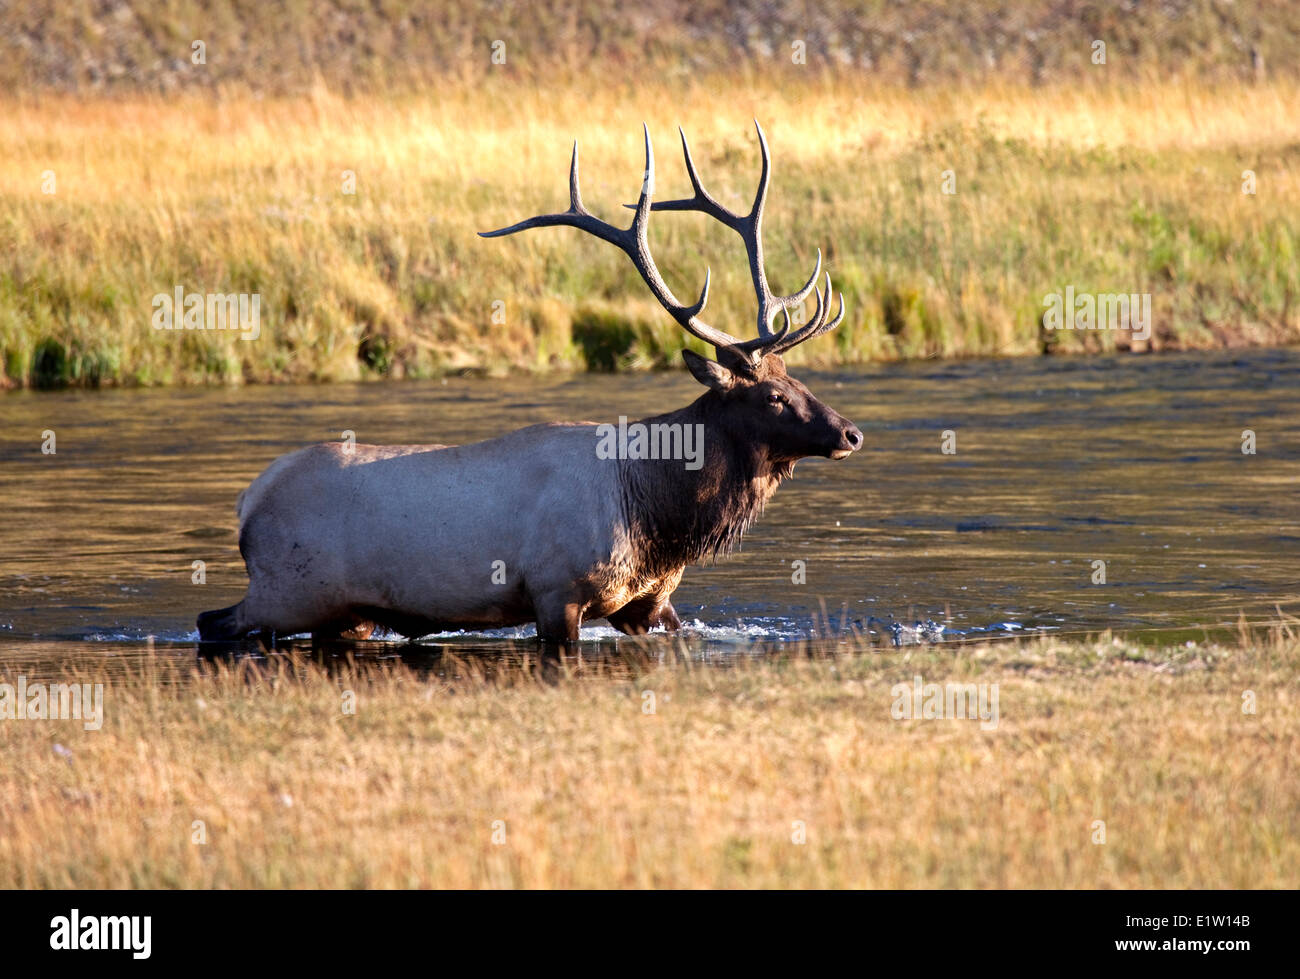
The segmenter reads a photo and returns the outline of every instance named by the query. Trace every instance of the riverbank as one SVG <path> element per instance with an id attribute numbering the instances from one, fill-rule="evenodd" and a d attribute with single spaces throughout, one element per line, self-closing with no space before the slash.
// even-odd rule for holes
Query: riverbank
<path id="1" fill-rule="evenodd" d="M 430 671 L 396 661 L 305 660 L 300 656 L 204 665 L 176 650 L 106 684 L 96 730 L 79 721 L 7 720 L 0 764 L 0 881 L 11 887 L 770 887 L 1265 888 L 1293 886 L 1300 871 L 1300 785 L 1290 772 L 1300 744 L 1296 689 L 1299 644 L 1290 618 L 1267 633 L 1157 647 L 1113 637 L 895 649 L 847 640 L 835 656 L 804 654 L 796 643 L 780 658 L 679 659 L 664 640 L 622 643 L 615 658 L 570 657 L 564 664 L 447 658 Z M 83 664 L 55 680 L 93 685 L 106 677 Z M 12 654 L 2 679 L 16 683 Z"/>
<path id="2" fill-rule="evenodd" d="M 300 97 L 33 97 L 6 101 L 0 116 L 0 383 L 8 386 L 217 384 L 434 375 L 460 371 L 636 370 L 678 365 L 683 336 L 616 249 L 572 231 L 552 229 L 489 242 L 474 233 L 564 205 L 570 141 L 581 140 L 585 202 L 611 221 L 639 190 L 642 119 L 656 140 L 659 198 L 689 192 L 674 126 L 686 128 L 703 180 L 724 203 L 742 209 L 752 196 L 760 165 L 751 116 L 767 129 L 774 167 L 766 224 L 768 270 L 776 288 L 792 290 L 808 276 L 819 246 L 849 311 L 836 335 L 796 349 L 791 362 L 829 365 L 917 357 L 954 357 L 1290 344 L 1300 335 L 1300 85 L 1288 80 L 1208 86 L 1172 81 L 1106 86 L 870 88 L 840 77 L 614 82 L 597 91 L 578 79 L 542 89 L 517 79 L 442 80 L 415 94 L 345 98 L 320 89 Z M 656 257 L 676 292 L 693 296 L 708 265 L 714 272 L 708 319 L 734 332 L 751 330 L 755 305 L 736 236 L 696 215 L 663 213 L 651 225 Z M 1045 296 L 1074 294 L 1150 296 L 1150 340 L 1122 331 L 1043 331 Z M 160 303 L 180 294 L 257 297 L 255 331 L 157 330 Z"/>

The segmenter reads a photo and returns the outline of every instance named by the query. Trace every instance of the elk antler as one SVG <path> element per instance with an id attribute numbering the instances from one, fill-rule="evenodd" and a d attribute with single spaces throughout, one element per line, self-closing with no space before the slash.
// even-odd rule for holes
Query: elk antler
<path id="1" fill-rule="evenodd" d="M 759 123 L 754 120 L 761 150 L 762 168 L 757 192 L 749 214 L 739 215 L 722 206 L 704 189 L 695 166 L 684 131 L 679 128 L 687 171 L 695 193 L 691 198 L 652 203 L 652 211 L 697 211 L 712 217 L 740 235 L 745 246 L 754 289 L 759 303 L 757 326 L 760 338 L 771 338 L 771 343 L 764 345 L 764 352 L 779 353 L 838 326 L 844 315 L 843 297 L 840 295 L 840 309 L 834 320 L 827 322 L 832 294 L 830 278 L 827 273 L 825 298 L 817 291 L 817 306 L 811 321 L 787 337 L 789 310 L 802 304 L 814 290 L 822 268 L 822 254 L 818 248 L 816 266 L 810 278 L 800 290 L 788 296 L 775 296 L 768 285 L 764 264 L 761 225 L 770 178 L 770 156 L 767 141 Z M 787 326 L 778 336 L 771 332 L 771 320 L 778 309 L 786 314 Z"/>
<path id="2" fill-rule="evenodd" d="M 720 354 L 725 350 L 755 364 L 768 352 L 779 353 L 837 326 L 845 313 L 841 295 L 839 315 L 827 323 L 831 290 L 829 273 L 825 301 L 820 290 L 816 290 L 817 308 L 810 322 L 791 335 L 789 309 L 802 303 L 814 289 L 821 270 L 821 251 L 812 277 L 799 292 L 789 296 L 775 296 L 768 287 L 762 259 L 761 222 L 770 168 L 766 141 L 760 126 L 758 130 L 764 164 L 759 189 L 750 213 L 742 218 L 718 204 L 703 188 L 694 167 L 684 133 L 682 139 L 687 167 L 696 195 L 689 199 L 651 203 L 654 187 L 654 159 L 648 128 L 644 126 L 646 163 L 645 175 L 640 195 L 630 227 L 621 229 L 598 219 L 583 207 L 579 187 L 577 142 L 574 146 L 570 171 L 570 206 L 566 212 L 538 215 L 501 229 L 478 233 L 483 237 L 499 237 L 536 227 L 572 226 L 615 245 L 627 254 L 658 301 L 689 333 L 713 345 Z M 688 307 L 680 303 L 662 278 L 651 255 L 647 235 L 650 210 L 699 210 L 738 232 L 744 240 L 759 305 L 759 337 L 745 341 L 707 325 L 698 317 L 707 300 L 711 276 L 708 269 L 698 302 Z M 778 332 L 771 331 L 771 318 L 778 308 L 784 315 L 784 325 Z"/>

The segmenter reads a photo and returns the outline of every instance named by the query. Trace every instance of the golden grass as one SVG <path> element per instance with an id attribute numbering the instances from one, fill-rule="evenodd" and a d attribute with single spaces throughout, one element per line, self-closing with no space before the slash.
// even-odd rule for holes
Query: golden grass
<path id="1" fill-rule="evenodd" d="M 679 659 L 662 643 L 612 661 L 571 660 L 543 680 L 537 666 L 508 666 L 485 679 L 482 662 L 444 661 L 432 676 L 398 665 L 319 665 L 296 658 L 193 670 L 192 660 L 163 654 L 136 680 L 108 684 L 104 729 L 87 733 L 75 722 L 9 721 L 0 755 L 0 885 L 24 887 L 1009 887 L 1292 888 L 1300 877 L 1300 705 L 1295 694 L 1300 638 L 1281 627 L 1271 637 L 1152 650 L 1110 637 L 898 651 L 845 643 L 836 657 L 800 655 L 709 664 Z M 892 685 L 923 680 L 998 684 L 1000 724 L 991 731 L 970 720 L 891 720 Z M 1257 714 L 1241 711 L 1247 689 L 1257 698 Z M 1095 820 L 1105 821 L 1106 843 L 1094 843 Z M 356 714 L 341 709 L 347 692 L 355 694 Z M 102 680 L 82 669 L 64 679 Z M 203 824 L 207 842 L 195 844 L 196 820 Z"/>
<path id="2" fill-rule="evenodd" d="M 1182 81 L 1108 86 L 893 89 L 810 76 L 655 82 L 577 79 L 545 88 L 506 78 L 475 85 L 442 82 L 414 95 L 344 99 L 321 90 L 305 98 L 10 98 L 0 116 L 0 347 L 9 383 L 180 383 L 426 374 L 449 371 L 674 365 L 683 338 L 614 248 L 563 229 L 486 242 L 473 233 L 564 204 L 569 145 L 580 138 L 587 205 L 612 220 L 639 189 L 641 120 L 656 136 L 659 198 L 688 190 L 673 127 L 686 128 L 705 179 L 720 199 L 741 209 L 752 195 L 759 161 L 750 118 L 764 122 L 775 164 L 767 225 L 769 271 L 779 289 L 797 286 L 822 246 L 850 312 L 838 335 L 799 351 L 796 362 L 1037 352 L 1042 296 L 1072 283 L 1078 291 L 1153 293 L 1157 347 L 1289 342 L 1296 338 L 1300 240 L 1300 86 L 1291 81 L 1209 88 Z M 698 216 L 662 214 L 654 222 L 655 251 L 678 293 L 694 294 L 707 263 L 715 273 L 709 320 L 734 331 L 752 330 L 753 300 L 738 241 Z M 151 330 L 151 297 L 179 284 L 192 292 L 258 292 L 262 298 L 261 339 Z M 1066 335 L 1065 350 L 1108 348 L 1116 335 Z M 1242 170 L 1258 174 L 1258 195 L 1241 194 Z M 957 195 L 940 193 L 944 170 L 955 171 Z M 357 193 L 342 193 L 344 170 L 356 173 Z M 45 171 L 55 173 L 56 193 L 41 190 Z"/>

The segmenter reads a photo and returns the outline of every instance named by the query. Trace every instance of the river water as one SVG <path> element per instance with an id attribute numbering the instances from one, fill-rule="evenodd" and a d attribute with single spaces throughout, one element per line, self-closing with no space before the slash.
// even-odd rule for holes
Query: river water
<path id="1" fill-rule="evenodd" d="M 930 362 L 795 374 L 866 433 L 866 448 L 844 462 L 808 459 L 779 491 L 737 555 L 688 571 L 673 601 L 698 646 L 719 653 L 854 628 L 906 642 L 897 626 L 933 619 L 947 641 L 1047 630 L 1075 634 L 1107 630 L 1166 636 L 1231 628 L 1241 615 L 1262 622 L 1300 598 L 1300 351 L 1263 350 L 1198 354 Z M 192 651 L 197 611 L 233 604 L 245 590 L 233 509 L 236 494 L 278 454 L 353 431 L 360 442 L 467 442 L 541 421 L 634 418 L 685 404 L 701 391 L 685 372 L 224 389 L 16 392 L 0 395 L 0 662 L 129 656 L 152 645 Z M 490 651 L 531 630 L 434 637 L 424 645 Z M 584 640 L 610 642 L 615 633 L 601 621 L 584 626 Z M 1242 453 L 1245 431 L 1254 432 L 1255 454 Z M 204 561 L 206 582 L 193 583 L 195 561 Z"/>

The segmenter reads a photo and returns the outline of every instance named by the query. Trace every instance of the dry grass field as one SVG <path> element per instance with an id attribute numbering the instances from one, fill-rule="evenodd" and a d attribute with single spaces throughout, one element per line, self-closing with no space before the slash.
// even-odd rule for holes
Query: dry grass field
<path id="1" fill-rule="evenodd" d="M 886 651 L 848 640 L 834 656 L 800 653 L 711 664 L 676 656 L 668 643 L 626 643 L 616 660 L 572 658 L 543 670 L 534 662 L 493 669 L 480 660 L 443 661 L 431 675 L 390 663 L 336 661 L 329 669 L 296 657 L 197 668 L 189 657 L 163 654 L 132 679 L 108 683 L 101 731 L 68 721 L 8 721 L 0 761 L 0 887 L 780 887 L 1293 888 L 1300 879 L 1300 702 L 1296 695 L 1300 645 L 1293 623 L 1237 641 L 1152 648 L 1109 637 Z M 998 724 L 952 719 L 893 720 L 893 685 L 924 682 L 997 684 Z"/>

